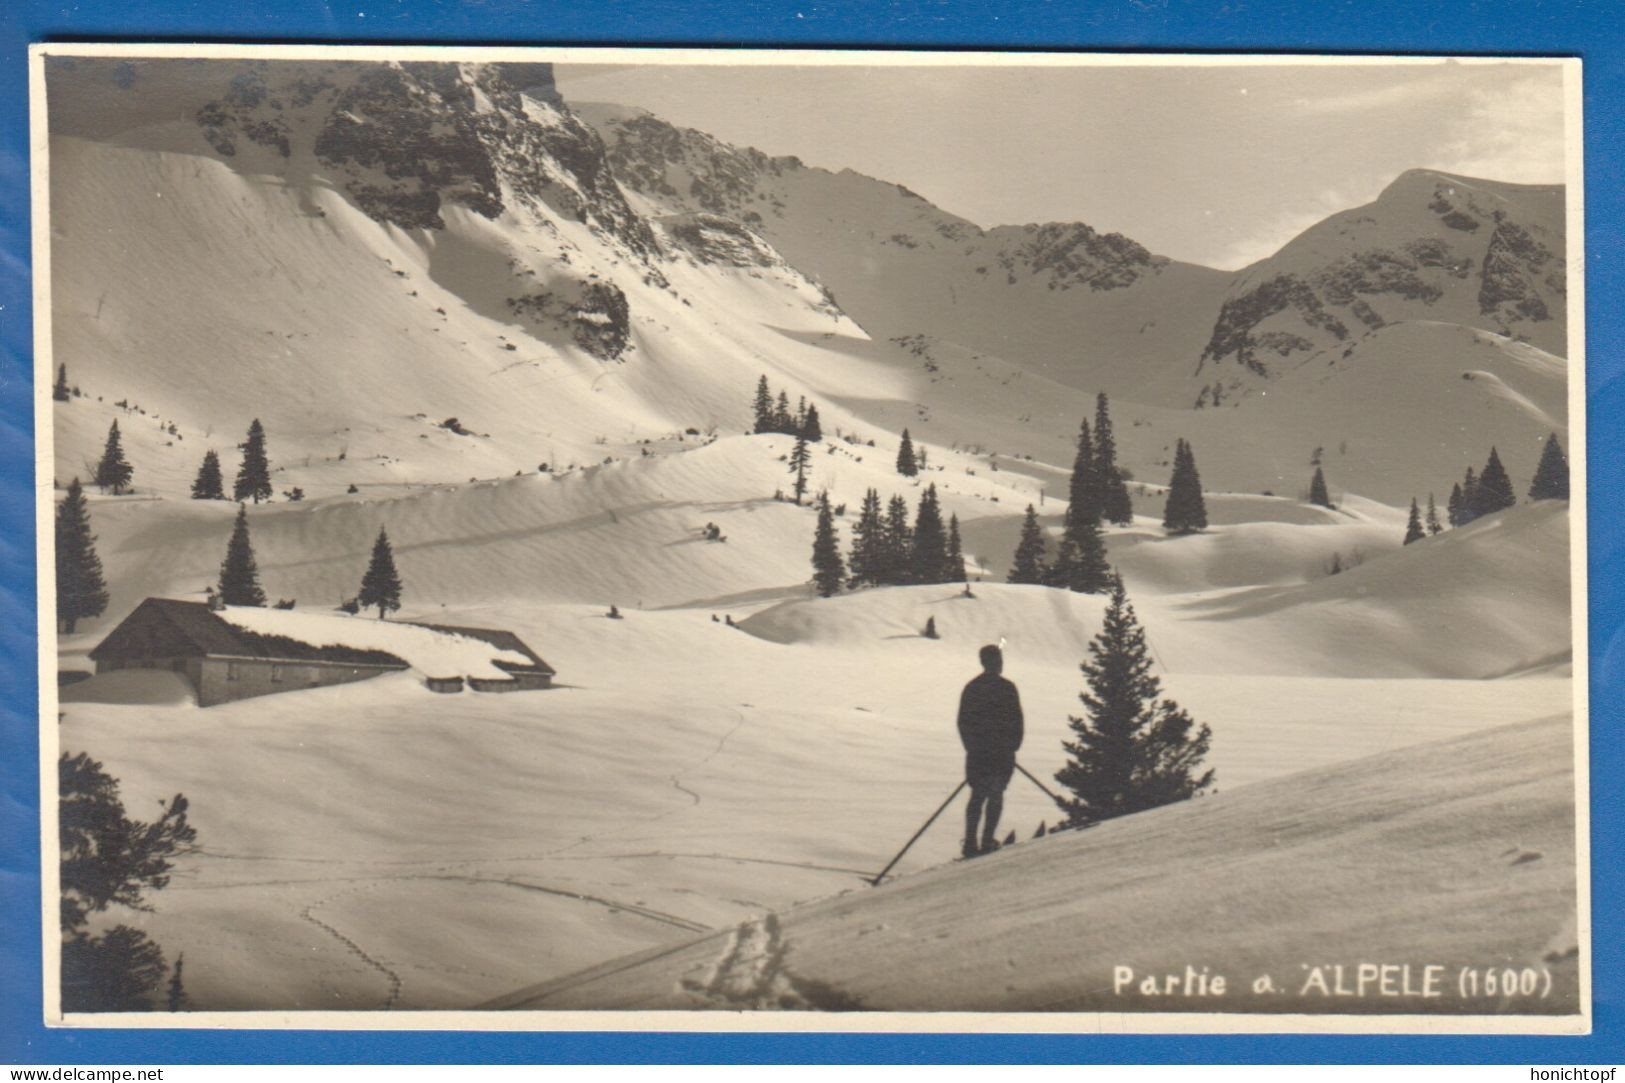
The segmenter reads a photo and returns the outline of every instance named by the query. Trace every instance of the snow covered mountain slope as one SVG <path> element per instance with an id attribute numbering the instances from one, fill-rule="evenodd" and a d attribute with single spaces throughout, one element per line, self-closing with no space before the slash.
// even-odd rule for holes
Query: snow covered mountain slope
<path id="1" fill-rule="evenodd" d="M 1579 1009 L 1570 734 L 1568 721 L 1549 718 L 1306 773 L 1029 842 L 976 861 L 943 867 L 785 911 L 768 911 L 690 942 L 624 958 L 508 994 L 487 1006 L 511 1009 L 782 1009 L 1046 1012 L 1343 1012 L 1359 1010 L 1466 1013 L 1570 1013 Z M 1532 970 L 1545 997 L 1462 996 L 1461 969 L 1490 967 Z M 1334 985 L 1354 987 L 1357 963 L 1412 961 L 1414 979 L 1383 993 L 1373 975 L 1361 1000 L 1334 994 Z M 1186 967 L 1203 974 L 1227 978 L 1223 995 L 1191 996 Z M 1435 996 L 1423 996 L 1423 964 L 1440 967 Z M 1147 975 L 1158 978 L 1155 996 L 1140 988 Z M 1325 967 L 1318 988 L 1309 967 Z M 1346 983 L 1331 973 L 1345 963 Z"/>
<path id="2" fill-rule="evenodd" d="M 1567 314 L 1563 187 L 1507 184 L 1414 169 L 1398 177 L 1373 203 L 1333 215 L 1305 231 L 1276 253 L 1239 273 L 1227 292 L 1211 338 L 1201 351 L 1199 373 L 1208 379 L 1199 401 L 1214 405 L 1267 382 L 1269 377 L 1341 348 L 1362 333 L 1408 319 L 1452 323 L 1523 340 L 1557 357 L 1567 354 Z"/>
<path id="3" fill-rule="evenodd" d="M 1101 234 L 1083 223 L 1046 223 L 983 229 L 936 207 L 908 189 L 848 170 L 833 172 L 724 143 L 700 131 L 675 127 L 646 112 L 596 103 L 572 103 L 572 107 L 601 132 L 620 182 L 652 207 L 726 214 L 762 235 L 793 264 L 827 286 L 848 314 L 877 338 L 930 334 L 1008 359 L 1055 382 L 1092 392 L 1102 388 L 1144 401 L 1189 404 L 1182 362 L 1200 353 L 1230 277 L 1227 273 L 1167 260 L 1120 234 Z M 1171 361 L 1182 370 L 1171 382 L 1166 369 Z"/>

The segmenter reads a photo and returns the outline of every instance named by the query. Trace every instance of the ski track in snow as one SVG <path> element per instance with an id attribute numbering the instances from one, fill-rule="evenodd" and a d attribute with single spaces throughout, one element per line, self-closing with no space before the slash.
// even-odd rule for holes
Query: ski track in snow
<path id="1" fill-rule="evenodd" d="M 679 988 L 714 1007 L 731 1010 L 782 1010 L 825 1011 L 855 1010 L 861 1006 L 856 999 L 836 989 L 794 975 L 786 964 L 791 944 L 783 935 L 777 915 L 769 912 L 765 917 L 741 923 L 729 938 L 720 960 L 698 976 L 681 979 Z"/>

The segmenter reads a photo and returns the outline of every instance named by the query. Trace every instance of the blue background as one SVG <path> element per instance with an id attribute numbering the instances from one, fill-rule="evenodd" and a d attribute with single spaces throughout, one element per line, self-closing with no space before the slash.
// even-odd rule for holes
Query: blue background
<path id="1" fill-rule="evenodd" d="M 234 5 L 208 0 L 128 0 L 115 4 L 0 0 L 0 432 L 0 1061 L 56 1065 L 279 1062 L 330 1063 L 958 1061 L 1189 1062 L 1431 1061 L 1554 1064 L 1619 1063 L 1622 1057 L 1621 804 L 1616 783 L 1622 770 L 1620 637 L 1625 585 L 1613 576 L 1625 537 L 1620 503 L 1625 388 L 1621 381 L 1625 318 L 1620 309 L 1625 219 L 1625 6 L 1609 2 L 1507 2 L 1503 0 L 1204 0 L 1102 0 L 1087 4 L 982 0 L 897 0 L 871 3 L 776 0 L 465 0 L 353 0 L 348 7 L 308 0 L 270 0 Z M 1586 1038 L 1241 1036 L 1227 1037 L 1042 1037 L 983 1035 L 650 1035 L 46 1030 L 41 1023 L 34 551 L 26 49 L 29 42 L 54 40 L 903 47 L 1575 55 L 1584 59 L 1592 698 L 1591 741 L 1595 1034 Z"/>

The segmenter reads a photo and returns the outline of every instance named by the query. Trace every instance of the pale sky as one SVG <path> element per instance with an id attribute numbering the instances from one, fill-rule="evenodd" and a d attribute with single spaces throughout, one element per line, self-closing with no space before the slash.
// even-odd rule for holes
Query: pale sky
<path id="1" fill-rule="evenodd" d="M 1559 65 L 1440 63 L 1423 65 L 1071 67 L 788 67 L 555 65 L 556 84 L 566 100 L 611 102 L 644 108 L 668 121 L 776 155 L 794 154 L 810 165 L 857 171 L 906 186 L 950 212 L 985 226 L 1076 220 L 1129 236 L 1160 255 L 1228 269 L 1260 259 L 1327 214 L 1372 200 L 1400 171 L 1421 167 L 1521 183 L 1561 183 L 1565 174 L 1563 72 Z"/>

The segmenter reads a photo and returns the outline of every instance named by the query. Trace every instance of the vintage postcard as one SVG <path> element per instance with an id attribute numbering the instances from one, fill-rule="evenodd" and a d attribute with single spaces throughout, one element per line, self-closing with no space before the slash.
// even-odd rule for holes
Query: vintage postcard
<path id="1" fill-rule="evenodd" d="M 1317 1031 L 1579 1033 L 1590 1029 L 1579 61 L 1549 59 L 43 45 L 33 51 L 47 1017 L 66 1026 L 712 1030 Z"/>

